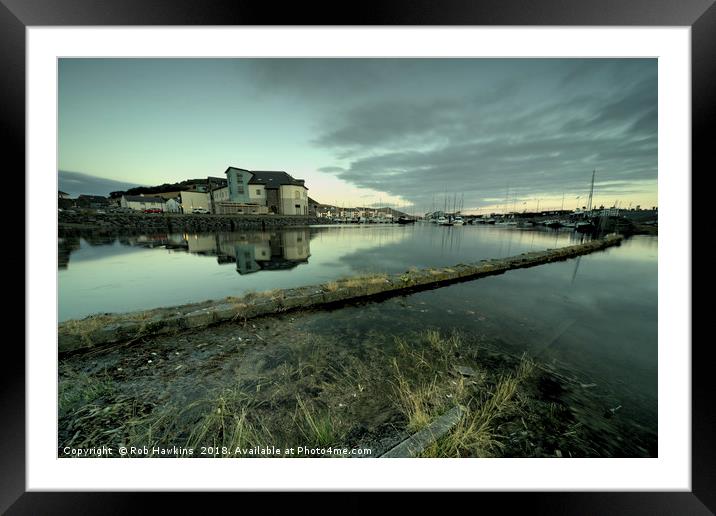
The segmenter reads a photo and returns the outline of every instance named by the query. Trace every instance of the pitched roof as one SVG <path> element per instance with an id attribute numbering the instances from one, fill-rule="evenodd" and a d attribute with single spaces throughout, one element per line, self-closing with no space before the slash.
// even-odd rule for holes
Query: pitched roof
<path id="1" fill-rule="evenodd" d="M 229 171 L 230 170 L 236 170 L 244 172 L 250 172 L 249 170 L 240 168 L 238 167 L 229 166 L 225 172 L 225 173 Z"/>
<path id="2" fill-rule="evenodd" d="M 249 182 L 249 184 L 263 184 L 268 188 L 272 187 L 276 188 L 281 185 L 288 185 L 303 186 L 305 189 L 304 180 L 294 178 L 284 171 L 250 171 L 254 175 Z"/>
<path id="3" fill-rule="evenodd" d="M 125 201 L 134 202 L 164 203 L 165 201 L 162 197 L 154 197 L 135 195 L 129 195 L 131 196 L 124 195 Z"/>

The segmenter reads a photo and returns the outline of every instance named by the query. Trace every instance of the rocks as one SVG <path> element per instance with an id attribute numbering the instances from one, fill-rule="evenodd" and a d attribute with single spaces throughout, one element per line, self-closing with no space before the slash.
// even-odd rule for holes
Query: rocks
<path id="1" fill-rule="evenodd" d="M 61 233 L 83 228 L 92 228 L 109 231 L 115 230 L 123 233 L 142 232 L 155 230 L 170 231 L 195 231 L 200 232 L 223 231 L 233 231 L 239 229 L 259 229 L 274 228 L 286 226 L 302 226 L 331 223 L 326 220 L 305 216 L 265 215 L 215 215 L 177 214 L 113 213 L 85 215 L 80 212 L 71 212 L 65 211 L 59 213 L 58 225 Z"/>
<path id="2" fill-rule="evenodd" d="M 478 373 L 472 368 L 468 366 L 456 365 L 454 368 L 455 372 L 465 377 L 473 377 L 477 376 Z"/>

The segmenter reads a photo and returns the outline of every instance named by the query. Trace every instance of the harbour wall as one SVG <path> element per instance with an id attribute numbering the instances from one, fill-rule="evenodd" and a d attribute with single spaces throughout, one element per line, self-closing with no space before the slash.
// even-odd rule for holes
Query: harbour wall
<path id="1" fill-rule="evenodd" d="M 331 223 L 325 219 L 308 216 L 262 215 L 242 215 L 184 214 L 162 213 L 153 214 L 147 213 L 120 213 L 112 212 L 108 213 L 59 211 L 58 226 L 60 234 L 71 233 L 75 230 L 97 230 L 105 232 L 110 232 L 114 231 L 127 233 L 161 231 L 174 232 L 196 232 L 229 231 L 244 229 L 264 229 L 291 226 L 304 226 Z"/>
<path id="2" fill-rule="evenodd" d="M 398 274 L 377 274 L 357 276 L 316 285 L 290 289 L 281 289 L 212 301 L 120 314 L 101 314 L 63 322 L 58 325 L 58 344 L 60 353 L 137 340 L 148 336 L 173 333 L 200 328 L 229 321 L 244 321 L 257 317 L 297 310 L 324 307 L 356 300 L 401 294 L 448 285 L 454 283 L 502 273 L 515 269 L 531 267 L 587 254 L 620 244 L 623 239 L 622 235 L 610 235 L 603 238 L 576 245 L 527 253 L 505 258 L 485 260 L 469 264 L 458 264 L 450 267 L 419 269 L 414 268 Z"/>

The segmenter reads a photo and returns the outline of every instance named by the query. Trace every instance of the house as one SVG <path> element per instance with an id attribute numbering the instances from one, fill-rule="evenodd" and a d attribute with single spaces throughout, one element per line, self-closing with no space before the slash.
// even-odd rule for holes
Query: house
<path id="1" fill-rule="evenodd" d="M 187 213 L 191 213 L 196 208 L 205 209 L 210 211 L 209 193 L 192 190 L 181 190 L 183 191 L 162 192 L 153 194 L 154 196 L 162 198 L 168 201 L 173 198 L 179 205 L 181 209 L 180 212 Z M 174 205 L 172 204 L 172 209 L 174 209 Z"/>
<path id="2" fill-rule="evenodd" d="M 229 201 L 221 203 L 222 208 L 239 207 L 243 208 L 253 206 L 266 208 L 266 212 L 287 215 L 308 215 L 308 195 L 304 180 L 295 178 L 283 171 L 251 171 L 234 167 L 228 167 L 225 173 L 227 177 Z"/>
<path id="3" fill-rule="evenodd" d="M 159 209 L 163 211 L 165 210 L 165 200 L 161 197 L 155 197 L 140 195 L 137 196 L 133 195 L 123 195 L 120 202 L 121 207 L 140 211 L 150 209 Z"/>
<path id="4" fill-rule="evenodd" d="M 61 191 L 58 190 L 58 199 L 69 199 L 70 197 L 70 195 L 68 193 Z"/>
<path id="5" fill-rule="evenodd" d="M 309 197 L 308 198 L 308 213 L 309 215 L 314 217 L 318 216 L 319 211 L 321 207 L 321 204 Z"/>
<path id="6" fill-rule="evenodd" d="M 213 206 L 218 206 L 219 203 L 230 202 L 229 189 L 228 185 L 220 188 L 214 189 L 210 192 L 210 196 L 212 197 L 211 202 Z"/>
<path id="7" fill-rule="evenodd" d="M 183 213 L 192 213 L 194 209 L 203 209 L 210 211 L 209 193 L 198 191 L 182 191 L 179 195 L 179 201 L 181 205 Z"/>
<path id="8" fill-rule="evenodd" d="M 181 205 L 180 203 L 177 199 L 171 198 L 166 201 L 165 206 L 165 211 L 171 213 L 181 213 Z"/>

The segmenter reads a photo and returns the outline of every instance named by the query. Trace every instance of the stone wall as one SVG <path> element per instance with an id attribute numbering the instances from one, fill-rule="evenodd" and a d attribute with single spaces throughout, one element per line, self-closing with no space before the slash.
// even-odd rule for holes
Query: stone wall
<path id="1" fill-rule="evenodd" d="M 619 244 L 624 237 L 613 235 L 605 238 L 567 247 L 520 254 L 516 256 L 442 268 L 416 269 L 393 275 L 381 274 L 343 279 L 322 284 L 290 289 L 278 289 L 273 291 L 173 307 L 121 314 L 103 314 L 61 323 L 58 328 L 59 353 L 119 342 L 128 341 L 150 335 L 185 331 L 228 321 L 244 321 L 251 318 L 300 309 L 315 308 L 376 296 L 386 296 L 442 286 L 462 281 L 503 273 L 509 270 L 534 266 L 555 261 L 564 260 Z"/>
<path id="2" fill-rule="evenodd" d="M 131 213 L 114 213 L 74 212 L 65 211 L 59 212 L 58 227 L 61 234 L 63 230 L 80 229 L 115 230 L 129 233 L 158 231 L 179 232 L 197 232 L 230 231 L 244 229 L 254 229 L 275 228 L 287 226 L 304 226 L 330 223 L 325 219 L 305 216 L 259 215 L 244 215 L 234 214 L 228 215 L 163 213 L 159 214 Z"/>

